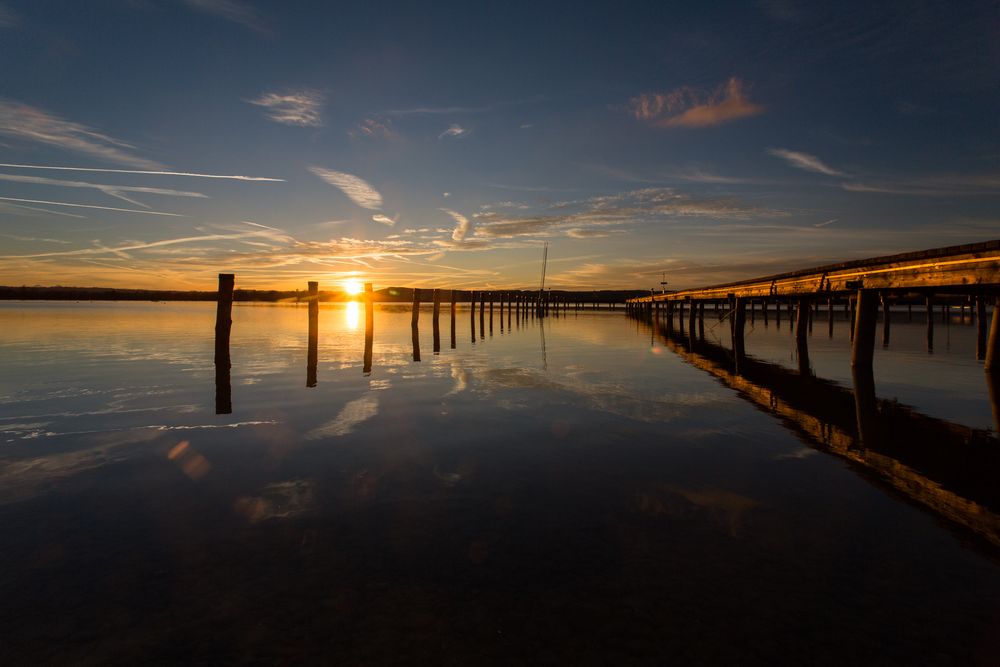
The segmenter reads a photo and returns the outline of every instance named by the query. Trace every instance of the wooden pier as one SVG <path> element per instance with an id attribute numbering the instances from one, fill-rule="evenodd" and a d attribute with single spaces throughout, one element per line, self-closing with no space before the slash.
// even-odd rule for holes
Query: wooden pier
<path id="1" fill-rule="evenodd" d="M 884 313 L 882 338 L 883 346 L 888 346 L 890 333 L 888 313 L 892 300 L 920 298 L 925 305 L 928 327 L 927 342 L 929 351 L 933 350 L 933 309 L 935 297 L 959 298 L 975 304 L 980 342 L 977 352 L 987 372 L 1000 372 L 1000 310 L 997 306 L 1000 292 L 1000 240 L 985 242 L 919 251 L 846 262 L 718 285 L 637 297 L 626 302 L 628 312 L 657 317 L 662 307 L 671 318 L 674 305 L 679 305 L 682 320 L 686 304 L 692 313 L 706 302 L 724 303 L 732 322 L 734 349 L 740 354 L 744 346 L 743 326 L 747 307 L 753 312 L 758 305 L 762 308 L 766 323 L 769 306 L 774 305 L 777 321 L 780 327 L 781 305 L 787 305 L 790 317 L 793 305 L 797 308 L 796 339 L 801 353 L 808 354 L 804 337 L 812 319 L 812 312 L 821 301 L 826 301 L 832 331 L 833 300 L 841 300 L 852 315 L 852 367 L 871 367 L 880 302 Z M 992 322 L 987 336 L 986 311 L 988 305 L 993 305 Z"/>

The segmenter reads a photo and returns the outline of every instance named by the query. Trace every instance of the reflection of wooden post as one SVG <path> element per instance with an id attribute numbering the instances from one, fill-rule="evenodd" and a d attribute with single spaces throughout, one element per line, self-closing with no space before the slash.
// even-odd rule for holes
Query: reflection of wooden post
<path id="1" fill-rule="evenodd" d="M 833 299 L 828 297 L 828 335 L 831 339 L 833 337 L 834 325 L 833 327 L 834 319 L 834 312 Z"/>
<path id="2" fill-rule="evenodd" d="M 781 327 L 781 303 L 778 299 L 775 302 L 775 314 L 776 326 L 779 330 Z"/>
<path id="3" fill-rule="evenodd" d="M 372 367 L 373 331 L 373 287 L 372 283 L 366 283 L 364 287 L 365 317 L 365 343 L 363 369 L 363 373 L 367 375 L 371 373 Z"/>
<path id="4" fill-rule="evenodd" d="M 986 373 L 985 376 L 987 382 L 988 394 L 991 406 L 994 424 L 995 433 L 1000 433 L 1000 374 L 996 373 Z"/>
<path id="5" fill-rule="evenodd" d="M 876 291 L 861 288 L 858 292 L 851 361 L 852 367 L 863 368 L 868 368 L 872 366 L 874 350 L 875 331 L 878 307 L 878 295 Z"/>
<path id="6" fill-rule="evenodd" d="M 499 295 L 499 318 L 500 332 L 503 333 L 504 331 L 504 306 L 505 302 L 506 292 L 501 291 Z"/>
<path id="7" fill-rule="evenodd" d="M 436 354 L 440 352 L 440 330 L 439 325 L 440 303 L 440 289 L 433 289 L 433 296 L 432 326 L 433 334 L 433 352 Z"/>
<path id="8" fill-rule="evenodd" d="M 421 296 L 419 288 L 413 288 L 411 319 L 411 327 L 418 327 L 420 302 Z"/>
<path id="9" fill-rule="evenodd" d="M 992 317 L 986 350 L 984 367 L 987 372 L 1000 374 L 1000 298 L 994 300 Z"/>
<path id="10" fill-rule="evenodd" d="M 805 375 L 810 375 L 810 368 L 808 352 L 807 331 L 809 326 L 811 306 L 810 301 L 807 297 L 801 297 L 798 302 L 798 306 L 795 335 L 796 335 L 796 347 L 800 374 Z"/>
<path id="11" fill-rule="evenodd" d="M 456 304 L 458 291 L 454 290 L 451 290 L 450 295 L 450 349 L 456 349 Z"/>
<path id="12" fill-rule="evenodd" d="M 926 296 L 926 331 L 927 349 L 928 353 L 932 353 L 933 351 L 934 326 L 933 303 L 931 296 Z"/>
<path id="13" fill-rule="evenodd" d="M 307 387 L 315 387 L 317 383 L 318 345 L 318 283 L 314 281 L 308 281 L 308 338 L 307 361 Z"/>
<path id="14" fill-rule="evenodd" d="M 215 329 L 215 349 L 214 360 L 216 375 L 216 414 L 232 414 L 230 339 L 232 321 L 231 316 L 235 275 L 231 274 L 218 274 L 217 315 Z"/>
<path id="15" fill-rule="evenodd" d="M 688 333 L 692 340 L 693 341 L 696 329 L 697 313 L 699 306 L 698 302 L 692 301 L 690 304 L 690 310 L 688 324 Z"/>
<path id="16" fill-rule="evenodd" d="M 852 368 L 857 428 L 859 441 L 862 446 L 869 446 L 876 445 L 878 441 L 878 421 L 877 406 L 872 366 Z M 877 312 L 877 302 L 874 306 L 873 313 Z M 871 333 L 874 337 L 874 323 Z"/>
<path id="17" fill-rule="evenodd" d="M 977 330 L 977 347 L 976 358 L 980 360 L 985 358 L 987 338 L 986 305 L 984 296 L 980 295 L 976 297 L 975 308 L 975 318 Z"/>
<path id="18" fill-rule="evenodd" d="M 698 306 L 699 313 L 698 324 L 698 335 L 699 339 L 704 340 L 704 319 L 705 303 L 701 301 Z"/>
<path id="19" fill-rule="evenodd" d="M 762 303 L 762 313 L 764 321 L 765 328 L 767 328 L 769 323 L 768 304 L 768 300 L 763 298 Z"/>

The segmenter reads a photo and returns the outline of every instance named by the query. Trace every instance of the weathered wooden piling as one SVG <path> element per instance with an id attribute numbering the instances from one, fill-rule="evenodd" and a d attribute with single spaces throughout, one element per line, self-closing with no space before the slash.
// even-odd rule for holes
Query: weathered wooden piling
<path id="1" fill-rule="evenodd" d="M 319 309 L 318 296 L 318 282 L 308 281 L 308 334 L 307 357 L 307 377 L 306 386 L 310 388 L 315 387 L 317 383 L 318 349 L 318 313 Z"/>
<path id="2" fill-rule="evenodd" d="M 976 358 L 981 361 L 985 358 L 987 339 L 986 302 L 984 296 L 980 295 L 976 297 L 975 308 L 975 316 L 977 331 L 977 347 Z"/>
<path id="3" fill-rule="evenodd" d="M 851 366 L 858 368 L 867 368 L 872 366 L 874 351 L 875 332 L 878 307 L 878 294 L 873 290 L 861 289 L 858 291 L 854 329 L 854 338 L 852 343 Z"/>
<path id="4" fill-rule="evenodd" d="M 811 306 L 810 301 L 807 297 L 801 297 L 798 301 L 796 326 L 795 324 L 796 347 L 800 374 L 806 375 L 810 375 L 810 367 L 808 351 L 807 332 L 809 327 Z"/>
<path id="5" fill-rule="evenodd" d="M 373 336 L 373 316 L 374 302 L 373 287 L 372 283 L 365 283 L 364 288 L 365 316 L 365 344 L 363 364 L 363 373 L 368 376 L 371 372 L 372 368 Z"/>
<path id="6" fill-rule="evenodd" d="M 995 374 L 1000 374 L 1000 298 L 995 298 L 985 355 L 984 368 L 987 372 Z"/>
<path id="7" fill-rule="evenodd" d="M 883 294 L 881 297 L 883 317 L 882 346 L 885 348 L 889 347 L 890 341 L 890 325 L 891 321 L 890 308 L 890 301 L 887 295 Z"/>
<path id="8" fill-rule="evenodd" d="M 928 353 L 933 353 L 934 331 L 933 301 L 931 296 L 926 296 L 926 344 Z"/>
<path id="9" fill-rule="evenodd" d="M 689 337 L 693 340 L 695 335 L 697 319 L 697 313 L 699 309 L 699 303 L 694 301 L 690 302 L 690 308 L 688 326 Z"/>
<path id="10" fill-rule="evenodd" d="M 439 325 L 440 303 L 441 296 L 439 289 L 435 288 L 432 294 L 433 303 L 432 318 L 433 346 L 433 354 L 440 354 L 440 330 Z"/>
<path id="11" fill-rule="evenodd" d="M 456 290 L 450 290 L 450 349 L 456 349 L 456 306 L 458 291 Z"/>
<path id="12" fill-rule="evenodd" d="M 490 293 L 489 306 L 489 333 L 492 338 L 494 327 L 494 297 L 495 293 L 491 291 Z"/>
<path id="13" fill-rule="evenodd" d="M 469 292 L 470 314 L 471 342 L 476 343 L 476 329 L 475 322 L 477 293 L 474 291 Z"/>
<path id="14" fill-rule="evenodd" d="M 215 341 L 214 360 L 216 376 L 216 414 L 232 414 L 230 339 L 232 320 L 231 316 L 235 276 L 231 274 L 218 274 L 217 312 L 215 330 Z"/>
<path id="15" fill-rule="evenodd" d="M 479 317 L 479 325 L 480 339 L 485 339 L 485 306 L 486 292 L 482 291 L 480 294 Z"/>
<path id="16" fill-rule="evenodd" d="M 832 339 L 834 332 L 834 307 L 832 298 L 827 298 L 828 332 L 828 337 Z"/>
<path id="17" fill-rule="evenodd" d="M 418 326 L 421 297 L 420 288 L 413 288 L 412 293 L 411 325 L 414 329 Z"/>
<path id="18" fill-rule="evenodd" d="M 732 341 L 737 363 L 737 371 L 739 371 L 745 354 L 745 331 L 746 315 L 745 310 L 746 298 L 734 298 L 733 302 L 732 323 L 733 321 L 732 336 Z"/>

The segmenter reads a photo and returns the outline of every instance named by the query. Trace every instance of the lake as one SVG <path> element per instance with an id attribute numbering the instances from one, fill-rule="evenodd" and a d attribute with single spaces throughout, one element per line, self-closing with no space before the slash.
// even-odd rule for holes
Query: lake
<path id="1" fill-rule="evenodd" d="M 0 661 L 9 664 L 55 663 L 244 662 L 379 664 L 996 664 L 1000 657 L 1000 465 L 993 398 L 975 353 L 975 327 L 955 316 L 937 324 L 933 354 L 927 354 L 922 313 L 894 312 L 891 347 L 876 349 L 873 385 L 851 375 L 847 322 L 838 310 L 831 337 L 822 311 L 809 339 L 809 372 L 801 373 L 788 318 L 748 324 L 747 359 L 738 368 L 729 353 L 729 323 L 707 314 L 703 337 L 610 311 L 569 311 L 557 317 L 502 320 L 475 336 L 464 304 L 458 311 L 455 348 L 451 347 L 447 303 L 442 310 L 441 353 L 434 353 L 429 308 L 422 310 L 416 356 L 408 306 L 376 306 L 372 369 L 364 373 L 364 306 L 321 304 L 314 376 L 309 366 L 307 307 L 243 303 L 234 305 L 228 401 L 217 402 L 213 303 L 5 302 L 0 306 Z"/>

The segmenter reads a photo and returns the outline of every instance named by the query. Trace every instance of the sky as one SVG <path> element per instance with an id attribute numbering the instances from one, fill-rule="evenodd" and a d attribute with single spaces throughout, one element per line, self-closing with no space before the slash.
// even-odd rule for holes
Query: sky
<path id="1" fill-rule="evenodd" d="M 218 272 L 236 272 L 238 288 L 295 289 L 317 279 L 324 290 L 355 280 L 398 286 L 487 289 L 539 287 L 544 243 L 549 245 L 546 286 L 555 289 L 649 289 L 694 287 L 856 258 L 1000 238 L 1000 4 L 994 0 L 829 3 L 777 0 L 738 2 L 290 2 L 259 0 L 0 0 L 0 284 L 213 290 Z"/>

